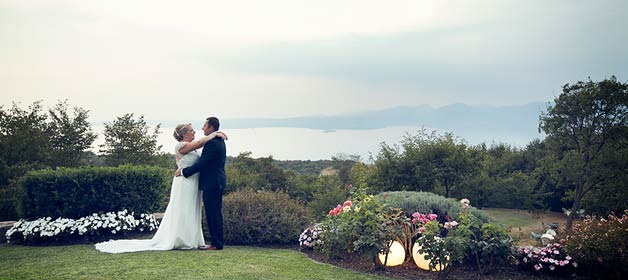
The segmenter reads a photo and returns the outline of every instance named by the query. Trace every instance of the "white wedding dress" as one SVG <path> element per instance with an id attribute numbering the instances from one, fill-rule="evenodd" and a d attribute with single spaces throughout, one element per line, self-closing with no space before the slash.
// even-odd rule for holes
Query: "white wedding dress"
<path id="1" fill-rule="evenodd" d="M 154 250 L 193 249 L 205 245 L 201 224 L 201 194 L 198 188 L 198 173 L 187 178 L 183 176 L 174 177 L 172 183 L 169 202 L 159 227 L 152 239 L 142 239 L 112 240 L 95 244 L 95 248 L 101 252 L 116 253 L 132 252 Z M 180 158 L 179 167 L 185 168 L 194 164 L 199 159 L 199 154 L 194 150 L 182 156 L 178 151 L 186 142 L 179 142 L 175 147 L 175 153 Z"/>

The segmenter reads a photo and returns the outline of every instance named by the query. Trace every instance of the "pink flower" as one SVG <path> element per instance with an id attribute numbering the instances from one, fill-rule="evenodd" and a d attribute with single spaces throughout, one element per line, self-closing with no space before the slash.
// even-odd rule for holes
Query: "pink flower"
<path id="1" fill-rule="evenodd" d="M 439 216 L 436 214 L 429 214 L 426 216 L 430 219 L 428 220 L 433 220 L 437 218 Z"/>
<path id="2" fill-rule="evenodd" d="M 413 218 L 417 218 L 420 217 L 421 214 L 418 212 L 414 212 L 412 215 Z"/>
<path id="3" fill-rule="evenodd" d="M 538 264 L 534 265 L 535 270 L 540 271 L 538 270 L 542 269 L 543 266 L 541 264 Z"/>
<path id="4" fill-rule="evenodd" d="M 426 229 L 425 227 L 421 227 L 418 229 L 419 233 L 423 233 Z"/>
<path id="5" fill-rule="evenodd" d="M 349 200 L 348 200 L 344 202 L 343 207 L 350 206 L 352 206 L 352 202 Z"/>
<path id="6" fill-rule="evenodd" d="M 550 265 L 549 267 L 551 271 L 552 269 L 552 272 L 555 268 L 555 266 L 554 265 Z"/>

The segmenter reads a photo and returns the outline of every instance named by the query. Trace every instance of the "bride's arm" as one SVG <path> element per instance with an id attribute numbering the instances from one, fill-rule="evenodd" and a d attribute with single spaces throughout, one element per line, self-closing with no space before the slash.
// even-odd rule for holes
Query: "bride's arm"
<path id="1" fill-rule="evenodd" d="M 197 140 L 187 143 L 179 149 L 179 153 L 184 154 L 186 154 L 191 151 L 199 148 L 204 146 L 205 143 L 216 137 L 220 137 L 224 139 L 227 139 L 227 135 L 222 132 L 212 132 L 211 134 L 202 137 Z"/>

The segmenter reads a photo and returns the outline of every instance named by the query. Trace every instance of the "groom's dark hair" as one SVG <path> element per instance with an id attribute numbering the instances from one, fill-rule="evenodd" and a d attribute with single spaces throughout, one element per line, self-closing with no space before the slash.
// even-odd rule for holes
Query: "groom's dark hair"
<path id="1" fill-rule="evenodd" d="M 218 131 L 220 126 L 220 123 L 218 118 L 214 117 L 209 117 L 205 120 L 207 120 L 209 126 L 213 126 L 214 130 L 214 131 Z"/>

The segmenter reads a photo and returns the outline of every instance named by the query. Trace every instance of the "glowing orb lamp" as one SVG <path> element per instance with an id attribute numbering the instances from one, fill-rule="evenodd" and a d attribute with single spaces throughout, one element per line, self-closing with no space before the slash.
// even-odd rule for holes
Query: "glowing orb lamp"
<path id="1" fill-rule="evenodd" d="M 430 270 L 429 266 L 430 262 L 430 260 L 424 258 L 428 255 L 424 253 L 419 253 L 419 249 L 422 247 L 416 243 L 415 243 L 412 249 L 412 253 L 415 264 L 420 268 L 424 270 Z M 438 265 L 431 271 L 439 271 L 443 270 L 446 266 L 447 265 Z M 449 256 L 446 256 L 446 259 L 449 260 Z"/>
<path id="2" fill-rule="evenodd" d="M 392 243 L 389 243 L 390 246 L 388 254 L 388 258 L 386 261 L 386 253 L 382 253 L 378 255 L 379 260 L 382 264 L 386 263 L 386 266 L 395 266 L 403 264 L 403 263 L 405 259 L 405 250 L 403 246 L 398 242 L 396 241 L 392 241 Z"/>

